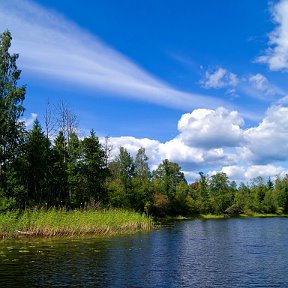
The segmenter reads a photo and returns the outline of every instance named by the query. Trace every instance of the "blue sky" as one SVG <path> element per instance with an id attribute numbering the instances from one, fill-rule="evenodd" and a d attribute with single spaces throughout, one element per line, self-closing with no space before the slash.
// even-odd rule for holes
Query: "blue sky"
<path id="1" fill-rule="evenodd" d="M 109 136 L 116 155 L 120 146 L 125 146 L 133 155 L 141 145 L 145 148 L 153 169 L 165 158 L 180 164 L 188 179 L 192 181 L 200 170 L 210 174 L 219 171 L 226 172 L 231 179 L 247 181 L 254 177 L 284 175 L 288 172 L 288 113 L 287 103 L 288 87 L 287 80 L 288 58 L 288 1 L 214 0 L 191 1 L 187 0 L 105 1 L 84 0 L 80 2 L 49 0 L 28 1 L 24 0 L 2 0 L 0 4 L 0 30 L 10 29 L 13 37 L 12 50 L 20 54 L 18 65 L 22 70 L 21 83 L 27 84 L 25 120 L 29 123 L 37 116 L 42 122 L 47 100 L 55 104 L 61 99 L 68 103 L 80 120 L 79 128 L 84 136 L 92 127 L 100 137 Z"/>

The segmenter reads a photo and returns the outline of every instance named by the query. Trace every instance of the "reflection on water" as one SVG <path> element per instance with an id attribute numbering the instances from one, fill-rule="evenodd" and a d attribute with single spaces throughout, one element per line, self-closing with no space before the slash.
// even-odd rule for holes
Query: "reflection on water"
<path id="1" fill-rule="evenodd" d="M 287 268 L 288 250 L 286 246 L 288 242 L 288 220 L 283 218 L 268 218 L 264 219 L 237 219 L 215 220 L 200 220 L 181 222 L 169 227 L 147 233 L 103 239 L 83 239 L 41 240 L 9 242 L 5 241 L 0 244 L 0 287 L 171 287 L 288 287 Z"/>

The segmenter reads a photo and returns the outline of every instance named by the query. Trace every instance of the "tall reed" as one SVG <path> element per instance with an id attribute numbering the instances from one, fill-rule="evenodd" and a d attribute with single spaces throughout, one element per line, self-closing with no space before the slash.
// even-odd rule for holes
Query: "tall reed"
<path id="1" fill-rule="evenodd" d="M 28 209 L 22 212 L 16 211 L 12 211 L 4 214 L 0 214 L 0 235 L 2 238 L 20 236 L 40 236 L 49 237 L 59 235 L 68 236 L 92 234 L 99 235 L 108 235 L 134 232 L 140 230 L 149 230 L 153 225 L 152 220 L 145 215 L 130 211 L 116 209 L 100 210 L 95 211 L 89 210 L 73 210 L 67 211 L 64 209 L 57 209 L 53 208 L 48 210 L 42 209 Z"/>

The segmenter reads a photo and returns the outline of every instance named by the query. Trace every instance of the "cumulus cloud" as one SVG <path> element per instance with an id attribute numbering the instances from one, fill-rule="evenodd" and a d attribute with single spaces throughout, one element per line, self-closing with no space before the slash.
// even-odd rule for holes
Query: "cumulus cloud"
<path id="1" fill-rule="evenodd" d="M 247 158 L 254 162 L 262 163 L 266 163 L 270 161 L 281 160 L 283 161 L 288 159 L 288 107 L 277 105 L 278 106 L 273 106 L 268 109 L 264 118 L 260 124 L 256 127 L 249 128 L 244 132 L 244 136 L 246 143 L 244 148 L 242 149 Z"/>
<path id="2" fill-rule="evenodd" d="M 223 167 L 221 171 L 227 174 L 228 177 L 237 181 L 248 181 L 254 178 L 261 177 L 265 178 L 268 177 L 285 176 L 288 172 L 288 170 L 282 167 L 269 164 L 267 165 L 254 165 L 243 167 L 245 166 L 229 166 Z"/>
<path id="3" fill-rule="evenodd" d="M 110 140 L 113 145 L 113 155 L 116 156 L 119 152 L 120 146 L 125 147 L 134 156 L 140 147 L 144 147 L 149 158 L 151 168 L 154 169 L 165 159 L 179 163 L 185 173 L 190 181 L 200 171 L 211 169 L 210 174 L 219 171 L 225 172 L 231 179 L 239 181 L 249 180 L 258 176 L 268 177 L 266 176 L 284 175 L 288 171 L 280 166 L 275 166 L 275 163 L 284 162 L 288 160 L 288 107 L 281 105 L 275 105 L 268 109 L 262 121 L 254 127 L 248 128 L 243 128 L 244 122 L 237 111 L 230 111 L 221 107 L 214 110 L 204 109 L 196 109 L 190 113 L 183 114 L 178 123 L 178 128 L 179 132 L 176 137 L 163 143 L 158 141 L 145 138 L 139 139 L 132 137 L 111 137 Z"/>
<path id="4" fill-rule="evenodd" d="M 206 148 L 213 148 L 237 146 L 241 142 L 242 134 L 241 126 L 244 124 L 244 121 L 237 111 L 230 111 L 222 107 L 215 110 L 205 109 L 197 109 L 190 113 L 183 114 L 178 123 L 178 129 L 180 132 L 179 138 L 186 144 L 192 146 Z"/>
<path id="5" fill-rule="evenodd" d="M 46 9 L 29 0 L 11 0 L 7 1 L 0 1 L 0 30 L 10 29 L 13 37 L 12 49 L 21 55 L 19 62 L 20 66 L 34 75 L 40 75 L 51 78 L 55 81 L 61 81 L 61 85 L 68 85 L 72 83 L 81 87 L 86 87 L 98 92 L 111 94 L 140 100 L 183 109 L 191 109 L 196 107 L 200 104 L 206 107 L 214 108 L 220 105 L 224 105 L 223 101 L 208 96 L 184 92 L 176 89 L 153 76 L 113 49 L 96 37 L 55 12 Z"/>
<path id="6" fill-rule="evenodd" d="M 216 89 L 228 87 L 233 87 L 237 86 L 238 82 L 238 80 L 237 75 L 221 67 L 219 67 L 219 68 L 213 71 L 206 71 L 204 77 L 200 82 L 200 83 L 203 88 L 210 89 L 212 88 Z"/>
<path id="7" fill-rule="evenodd" d="M 275 71 L 280 70 L 288 70 L 288 0 L 280 0 L 272 9 L 272 15 L 273 19 L 277 26 L 269 35 L 269 47 L 262 56 L 258 57 L 256 61 L 260 63 L 264 63 L 268 65 L 270 69 Z"/>

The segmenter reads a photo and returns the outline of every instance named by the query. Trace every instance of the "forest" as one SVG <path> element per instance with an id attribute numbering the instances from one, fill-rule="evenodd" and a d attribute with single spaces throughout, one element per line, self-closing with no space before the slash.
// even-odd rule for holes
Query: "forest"
<path id="1" fill-rule="evenodd" d="M 209 176 L 199 171 L 199 179 L 193 183 L 188 183 L 179 165 L 164 159 L 155 170 L 151 171 L 148 164 L 148 159 L 144 148 L 139 149 L 134 158 L 125 147 L 121 147 L 117 157 L 111 158 L 111 146 L 107 137 L 102 143 L 92 129 L 88 137 L 80 137 L 77 133 L 77 118 L 64 102 L 60 102 L 56 121 L 52 123 L 51 110 L 47 104 L 43 128 L 38 120 L 35 121 L 31 130 L 26 130 L 24 122 L 20 120 L 24 112 L 23 103 L 25 99 L 26 87 L 18 84 L 21 73 L 16 64 L 19 54 L 9 54 L 12 39 L 10 31 L 1 33 L 0 44 L 0 202 L 0 211 L 5 212 L 11 210 L 24 210 L 30 208 L 61 208 L 69 210 L 78 209 L 98 209 L 111 207 L 127 209 L 158 217 L 182 215 L 184 216 L 202 214 L 224 214 L 235 216 L 240 214 L 253 215 L 253 213 L 275 213 L 280 215 L 288 213 L 288 175 L 271 179 L 256 178 L 249 183 L 237 183 L 229 180 L 226 174 L 221 172 Z M 51 137 L 52 130 L 56 133 L 55 137 Z"/>

